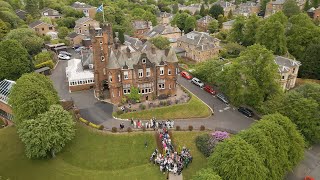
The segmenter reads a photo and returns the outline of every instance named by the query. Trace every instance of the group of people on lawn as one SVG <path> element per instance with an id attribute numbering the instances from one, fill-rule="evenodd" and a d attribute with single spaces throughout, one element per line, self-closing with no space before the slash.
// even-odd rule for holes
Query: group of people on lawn
<path id="1" fill-rule="evenodd" d="M 163 154 L 159 153 L 158 149 L 155 149 L 150 158 L 150 161 L 160 166 L 160 171 L 164 173 L 167 172 L 172 172 L 172 173 L 180 175 L 183 169 L 188 167 L 189 163 L 191 163 L 193 158 L 190 153 L 191 152 L 187 148 L 183 147 L 181 152 L 179 153 L 175 150 L 171 141 L 171 139 L 167 128 L 161 128 L 163 129 L 158 129 L 159 133 L 159 138 L 162 144 L 163 152 Z"/>
<path id="2" fill-rule="evenodd" d="M 151 118 L 153 119 L 149 119 L 151 120 L 144 123 L 143 122 L 139 120 L 135 121 L 132 118 L 131 121 L 131 126 L 134 128 L 140 128 L 144 127 L 148 129 L 151 128 L 155 129 L 153 130 L 165 128 L 169 129 L 174 127 L 174 122 L 173 120 L 161 121 L 156 121 L 156 119 L 155 118 Z"/>

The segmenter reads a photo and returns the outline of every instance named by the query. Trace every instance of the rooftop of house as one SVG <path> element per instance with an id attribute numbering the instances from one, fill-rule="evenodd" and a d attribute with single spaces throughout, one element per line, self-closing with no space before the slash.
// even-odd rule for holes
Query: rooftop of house
<path id="1" fill-rule="evenodd" d="M 174 27 L 170 25 L 158 25 L 156 26 L 152 29 L 149 31 L 145 33 L 145 37 L 146 36 L 151 38 L 154 37 L 158 35 L 172 34 L 175 33 L 181 33 L 181 31 L 178 27 Z"/>
<path id="2" fill-rule="evenodd" d="M 35 28 L 35 27 L 40 25 L 41 24 L 45 24 L 50 27 L 54 27 L 53 26 L 52 24 L 49 24 L 39 20 L 36 21 L 29 24 L 30 29 L 31 28 Z"/>
<path id="3" fill-rule="evenodd" d="M 0 81 L 0 101 L 6 104 L 8 104 L 8 97 L 10 93 L 12 87 L 15 83 L 15 81 L 10 81 L 12 80 L 3 79 L 5 80 Z"/>
<path id="4" fill-rule="evenodd" d="M 86 70 L 83 68 L 81 59 L 72 59 L 68 61 L 68 66 L 66 67 L 66 71 L 67 77 L 69 82 L 74 81 L 90 79 L 94 79 L 94 74 L 92 70 Z"/>
<path id="5" fill-rule="evenodd" d="M 179 38 L 178 41 L 184 42 L 188 44 L 196 46 L 197 50 L 201 50 L 202 51 L 214 48 L 221 48 L 217 46 L 216 47 L 216 42 L 219 42 L 220 40 L 209 35 L 208 33 L 204 32 L 192 31 Z"/>
<path id="6" fill-rule="evenodd" d="M 205 16 L 197 20 L 198 23 L 208 23 L 214 20 L 215 20 L 215 19 L 208 15 L 206 16 Z"/>
<path id="7" fill-rule="evenodd" d="M 109 61 L 107 67 L 107 68 L 112 69 L 120 69 L 118 68 L 127 69 L 133 69 L 135 65 L 136 65 L 140 62 L 139 61 L 145 58 L 157 66 L 161 65 L 165 65 L 166 63 L 171 62 L 173 63 L 178 61 L 177 57 L 173 48 L 172 48 L 168 50 L 162 50 L 158 49 L 153 46 L 152 48 L 148 50 L 145 48 L 140 49 L 142 50 L 132 51 L 128 48 L 122 49 L 123 48 L 116 49 L 112 49 L 110 50 Z"/>
<path id="8" fill-rule="evenodd" d="M 280 56 L 276 56 L 275 59 L 276 64 L 279 66 L 279 70 L 282 74 L 283 73 L 290 71 L 291 68 L 296 67 L 301 65 L 301 62 L 295 60 Z"/>
<path id="9" fill-rule="evenodd" d="M 229 20 L 231 21 L 227 21 L 223 23 L 223 26 L 232 26 L 232 24 L 236 21 L 234 20 Z"/>
<path id="10" fill-rule="evenodd" d="M 268 2 L 271 3 L 273 5 L 283 5 L 284 4 L 286 0 L 274 0 L 276 1 L 272 1 Z"/>
<path id="11" fill-rule="evenodd" d="M 82 24 L 88 21 L 94 20 L 92 18 L 88 17 L 81 17 L 83 18 L 79 18 L 79 19 L 75 21 L 76 25 Z"/>
<path id="12" fill-rule="evenodd" d="M 92 6 L 81 2 L 74 2 L 71 6 L 71 7 L 76 8 L 96 8 Z"/>
<path id="13" fill-rule="evenodd" d="M 227 1 L 221 0 L 218 1 L 213 4 L 219 5 L 225 9 L 225 8 L 233 6 L 237 6 Z"/>
<path id="14" fill-rule="evenodd" d="M 18 8 L 15 12 L 17 16 L 21 19 L 25 19 L 26 17 L 26 13 L 27 15 L 26 11 L 19 9 Z"/>
<path id="15" fill-rule="evenodd" d="M 161 12 L 157 14 L 157 17 L 168 18 L 173 17 L 173 14 L 165 12 Z"/>
<path id="16" fill-rule="evenodd" d="M 60 16 L 61 14 L 60 15 L 59 11 L 49 8 L 45 8 L 41 10 L 42 15 L 49 16 Z M 48 14 L 45 14 L 46 13 Z"/>
<path id="17" fill-rule="evenodd" d="M 133 28 L 137 30 L 146 29 L 151 28 L 149 27 L 153 24 L 152 23 L 147 21 L 141 20 L 136 20 L 132 22 Z"/>
<path id="18" fill-rule="evenodd" d="M 71 32 L 71 33 L 67 35 L 67 37 L 72 39 L 73 38 L 77 37 L 78 35 L 82 35 L 75 32 Z"/>
<path id="19" fill-rule="evenodd" d="M 125 40 L 124 44 L 127 46 L 131 46 L 132 48 L 139 49 L 141 48 L 143 44 L 142 41 L 137 38 L 134 38 L 127 35 L 124 35 L 124 40 Z"/>

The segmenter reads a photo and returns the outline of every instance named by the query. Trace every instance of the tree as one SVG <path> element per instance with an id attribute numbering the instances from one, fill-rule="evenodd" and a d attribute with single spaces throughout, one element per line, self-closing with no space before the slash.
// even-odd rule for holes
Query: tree
<path id="1" fill-rule="evenodd" d="M 242 44 L 242 43 L 244 39 L 244 33 L 243 35 L 245 24 L 245 20 L 244 16 L 238 16 L 232 26 L 232 29 L 230 31 L 230 39 L 234 42 L 238 42 L 236 43 Z"/>
<path id="2" fill-rule="evenodd" d="M 306 0 L 304 7 L 304 11 L 308 11 L 311 7 L 310 8 L 310 4 L 309 0 Z"/>
<path id="3" fill-rule="evenodd" d="M 208 27 L 208 29 L 210 33 L 214 33 L 218 31 L 219 29 L 219 24 L 217 20 L 211 20 L 213 21 L 209 22 Z"/>
<path id="4" fill-rule="evenodd" d="M 221 56 L 224 58 L 235 58 L 239 57 L 240 53 L 246 49 L 245 47 L 236 43 L 228 43 L 224 46 L 224 50 L 221 52 Z"/>
<path id="5" fill-rule="evenodd" d="M 42 47 L 44 42 L 43 39 L 38 36 L 37 35 L 32 29 L 26 28 L 20 28 L 12 30 L 7 34 L 6 39 L 10 39 L 17 40 L 21 45 L 25 47 L 30 55 L 34 55 L 40 52 L 41 52 Z"/>
<path id="6" fill-rule="evenodd" d="M 280 91 L 280 87 L 276 79 L 279 79 L 278 68 L 274 61 L 274 57 L 271 51 L 268 50 L 264 47 L 258 44 L 247 47 L 246 51 L 241 52 L 240 57 L 234 60 L 232 64 L 225 67 L 223 72 L 220 75 L 219 79 L 221 87 L 224 91 L 229 97 L 232 102 L 238 105 L 243 104 L 247 104 L 254 107 L 258 107 L 261 103 L 268 99 L 268 97 Z"/>
<path id="7" fill-rule="evenodd" d="M 243 40 L 243 44 L 244 46 L 248 46 L 253 45 L 256 41 L 256 34 L 260 24 L 260 18 L 258 16 L 254 15 L 253 15 L 249 17 L 249 18 L 246 22 L 244 29 L 243 36 L 244 36 Z"/>
<path id="8" fill-rule="evenodd" d="M 319 5 L 319 0 L 312 0 L 312 7 L 318 7 Z"/>
<path id="9" fill-rule="evenodd" d="M 69 33 L 69 31 L 67 27 L 60 27 L 58 30 L 58 36 L 60 39 L 64 39 Z"/>
<path id="10" fill-rule="evenodd" d="M 187 17 L 185 21 L 185 25 L 184 29 L 185 33 L 188 33 L 194 30 L 196 26 L 196 21 L 195 17 L 191 16 Z"/>
<path id="11" fill-rule="evenodd" d="M 224 62 L 216 60 L 217 59 L 213 59 L 206 61 L 202 62 L 197 65 L 193 74 L 194 75 L 199 78 L 206 82 L 215 83 L 217 83 L 217 80 L 219 76 L 220 71 L 221 72 L 224 65 Z"/>
<path id="12" fill-rule="evenodd" d="M 264 166 L 262 161 L 254 147 L 249 144 L 238 136 L 234 136 L 218 144 L 213 153 L 209 158 L 209 165 L 213 170 L 219 174 L 222 179 L 234 180 L 261 179 L 259 180 L 267 179 L 267 170 Z"/>
<path id="13" fill-rule="evenodd" d="M 209 12 L 213 18 L 214 16 L 215 20 L 216 18 L 217 20 L 219 15 L 223 15 L 224 14 L 224 10 L 223 9 L 220 5 L 216 4 L 215 4 L 210 8 Z"/>
<path id="14" fill-rule="evenodd" d="M 174 25 L 177 25 L 178 28 L 182 30 L 186 29 L 185 28 L 186 19 L 190 16 L 186 13 L 177 13 L 174 17 L 172 21 L 173 26 Z"/>
<path id="15" fill-rule="evenodd" d="M 67 143 L 72 140 L 75 135 L 75 130 L 74 126 L 75 124 L 69 112 L 64 110 L 60 105 L 52 105 L 47 112 L 40 114 L 34 119 L 27 120 L 22 122 L 18 127 L 18 133 L 20 138 L 25 145 L 26 154 L 28 158 L 41 158 L 46 157 L 50 154 L 54 157 L 56 153 L 60 152 Z"/>
<path id="16" fill-rule="evenodd" d="M 203 17 L 207 15 L 205 9 L 204 4 L 202 4 L 200 10 L 199 14 Z"/>
<path id="17" fill-rule="evenodd" d="M 131 93 L 127 95 L 128 99 L 135 102 L 139 102 L 140 100 L 141 94 L 139 94 L 139 89 L 135 87 L 131 87 L 130 92 Z"/>
<path id="18" fill-rule="evenodd" d="M 221 13 L 218 17 L 218 19 L 217 19 L 219 24 L 219 28 L 221 28 L 223 24 L 223 22 L 227 21 L 226 20 L 225 18 Z"/>
<path id="19" fill-rule="evenodd" d="M 62 18 L 57 20 L 56 22 L 60 28 L 61 27 L 74 28 L 75 26 L 75 24 L 76 18 L 72 17 L 65 17 L 67 18 Z"/>
<path id="20" fill-rule="evenodd" d="M 84 17 L 84 13 L 82 11 L 78 11 L 69 6 L 63 6 L 62 9 L 62 13 L 65 17 L 69 17 L 80 18 Z"/>
<path id="21" fill-rule="evenodd" d="M 0 42 L 0 65 L 1 63 L 0 70 L 0 79 L 5 79 L 16 80 L 23 74 L 31 71 L 31 63 L 28 57 L 28 54 L 25 48 L 20 45 L 17 41 L 13 40 L 5 40 Z"/>
<path id="22" fill-rule="evenodd" d="M 300 94 L 305 98 L 309 98 L 315 100 L 319 105 L 320 103 L 320 94 L 317 92 L 320 92 L 320 85 L 316 83 L 310 82 L 308 82 L 304 84 L 294 89 L 294 90 Z"/>
<path id="23" fill-rule="evenodd" d="M 283 13 L 289 18 L 300 13 L 300 9 L 295 0 L 287 0 L 283 5 Z"/>
<path id="24" fill-rule="evenodd" d="M 156 36 L 158 37 L 153 38 L 150 40 L 152 44 L 154 44 L 157 48 L 162 49 L 170 49 L 170 42 L 166 37 L 160 36 Z"/>
<path id="25" fill-rule="evenodd" d="M 0 39 L 1 41 L 10 30 L 6 23 L 0 19 Z"/>
<path id="26" fill-rule="evenodd" d="M 306 49 L 305 54 L 304 52 L 304 57 L 300 60 L 303 65 L 299 68 L 299 75 L 303 78 L 316 79 L 320 79 L 320 65 L 319 67 L 320 61 L 320 53 L 319 49 L 320 47 L 320 43 L 318 42 L 319 43 L 310 44 Z"/>
<path id="27" fill-rule="evenodd" d="M 227 18 L 228 19 L 232 19 L 233 18 L 233 14 L 231 9 L 228 13 Z"/>
<path id="28" fill-rule="evenodd" d="M 34 64 L 38 64 L 42 63 L 46 61 L 52 60 L 54 56 L 54 53 L 50 51 L 45 51 L 47 52 L 41 52 L 36 55 L 34 59 L 35 59 Z"/>
<path id="29" fill-rule="evenodd" d="M 178 4 L 176 3 L 172 5 L 172 13 L 175 14 L 179 11 Z"/>
<path id="30" fill-rule="evenodd" d="M 202 169 L 197 172 L 192 178 L 192 180 L 222 180 L 220 176 L 215 173 L 212 169 L 206 168 L 208 169 Z"/>
<path id="31" fill-rule="evenodd" d="M 157 24 L 157 20 L 156 15 L 152 14 L 150 11 L 146 11 L 143 15 L 143 20 L 147 21 L 151 21 L 153 26 L 156 26 Z"/>
<path id="32" fill-rule="evenodd" d="M 40 19 L 40 21 L 42 21 L 48 24 L 53 24 L 51 18 L 50 18 L 46 16 L 42 16 Z"/>
<path id="33" fill-rule="evenodd" d="M 133 17 L 138 18 L 136 19 L 141 19 L 143 15 L 144 15 L 146 11 L 144 9 L 140 8 L 134 8 L 131 13 Z"/>
<path id="34" fill-rule="evenodd" d="M 267 49 L 272 50 L 275 54 L 279 55 L 283 55 L 287 52 L 285 32 L 285 27 L 278 21 L 272 21 L 268 18 L 265 23 L 264 23 L 260 26 L 256 35 L 256 41 L 262 45 L 264 45 Z"/>
<path id="35" fill-rule="evenodd" d="M 23 22 L 13 11 L 7 11 L 3 10 L 5 11 L 0 11 L 0 19 L 6 23 L 10 24 L 11 27 L 9 28 L 16 28 L 20 25 L 24 23 Z"/>
<path id="36" fill-rule="evenodd" d="M 38 18 L 40 15 L 39 5 L 39 1 L 37 0 L 26 0 L 25 3 L 25 9 L 28 14 L 32 15 L 33 18 Z"/>
<path id="37" fill-rule="evenodd" d="M 289 140 L 288 158 L 291 164 L 290 165 L 290 169 L 296 166 L 304 157 L 304 150 L 305 144 L 303 136 L 300 133 L 297 129 L 296 125 L 288 118 L 278 113 L 274 114 L 270 114 L 262 117 L 264 120 L 274 122 L 279 125 L 284 129 L 288 136 Z"/>
<path id="38" fill-rule="evenodd" d="M 30 74 L 25 74 L 20 77 L 16 82 L 11 91 L 9 97 L 9 103 L 12 108 L 14 116 L 15 114 L 14 121 L 18 126 L 23 121 L 31 119 L 35 119 L 40 114 L 48 111 L 50 106 L 54 104 L 59 104 L 59 99 L 57 93 L 53 86 L 52 81 L 47 77 L 43 75 L 35 73 L 28 73 Z"/>

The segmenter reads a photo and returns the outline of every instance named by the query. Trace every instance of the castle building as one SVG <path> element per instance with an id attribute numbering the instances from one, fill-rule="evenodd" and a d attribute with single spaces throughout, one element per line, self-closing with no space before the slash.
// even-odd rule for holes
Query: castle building
<path id="1" fill-rule="evenodd" d="M 102 98 L 106 98 L 104 93 L 108 92 L 107 96 L 113 104 L 117 104 L 121 102 L 123 98 L 130 93 L 132 87 L 138 88 L 141 95 L 141 101 L 152 100 L 161 96 L 174 96 L 176 93 L 176 83 L 178 71 L 178 60 L 173 49 L 161 50 L 156 48 L 148 42 L 140 47 L 134 47 L 130 45 L 121 45 L 118 38 L 113 39 L 112 34 L 112 29 L 110 24 L 102 24 L 100 28 L 90 29 L 93 51 L 94 87 L 96 96 Z"/>

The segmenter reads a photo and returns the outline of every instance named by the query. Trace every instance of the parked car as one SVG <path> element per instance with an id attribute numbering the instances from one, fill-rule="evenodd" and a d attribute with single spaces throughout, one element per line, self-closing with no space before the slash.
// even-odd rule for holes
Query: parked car
<path id="1" fill-rule="evenodd" d="M 75 48 L 75 52 L 80 52 L 82 50 L 87 49 L 83 46 L 78 47 L 76 50 Z"/>
<path id="2" fill-rule="evenodd" d="M 68 56 L 72 56 L 72 54 L 66 51 L 60 51 L 59 54 L 63 54 Z"/>
<path id="3" fill-rule="evenodd" d="M 204 83 L 200 80 L 198 78 L 194 77 L 195 78 L 192 78 L 191 82 L 196 85 L 200 87 L 200 88 L 204 87 Z"/>
<path id="4" fill-rule="evenodd" d="M 188 72 L 184 71 L 183 70 L 180 74 L 181 76 L 188 80 L 192 79 L 192 77 Z"/>
<path id="5" fill-rule="evenodd" d="M 238 110 L 240 112 L 248 117 L 252 117 L 253 116 L 253 112 L 249 109 L 244 107 L 239 107 Z"/>
<path id="6" fill-rule="evenodd" d="M 77 49 L 82 46 L 80 45 L 75 45 L 74 44 L 73 49 Z"/>
<path id="7" fill-rule="evenodd" d="M 313 177 L 307 176 L 303 179 L 306 180 L 315 180 Z"/>
<path id="8" fill-rule="evenodd" d="M 205 85 L 203 89 L 207 92 L 213 95 L 217 94 L 215 93 L 217 92 L 213 89 L 214 88 L 208 85 Z"/>
<path id="9" fill-rule="evenodd" d="M 58 57 L 59 59 L 66 60 L 70 60 L 71 58 L 67 55 L 63 54 L 59 54 Z"/>
<path id="10" fill-rule="evenodd" d="M 226 96 L 221 93 L 218 93 L 216 96 L 217 98 L 223 102 L 228 105 L 229 103 L 229 101 Z"/>

